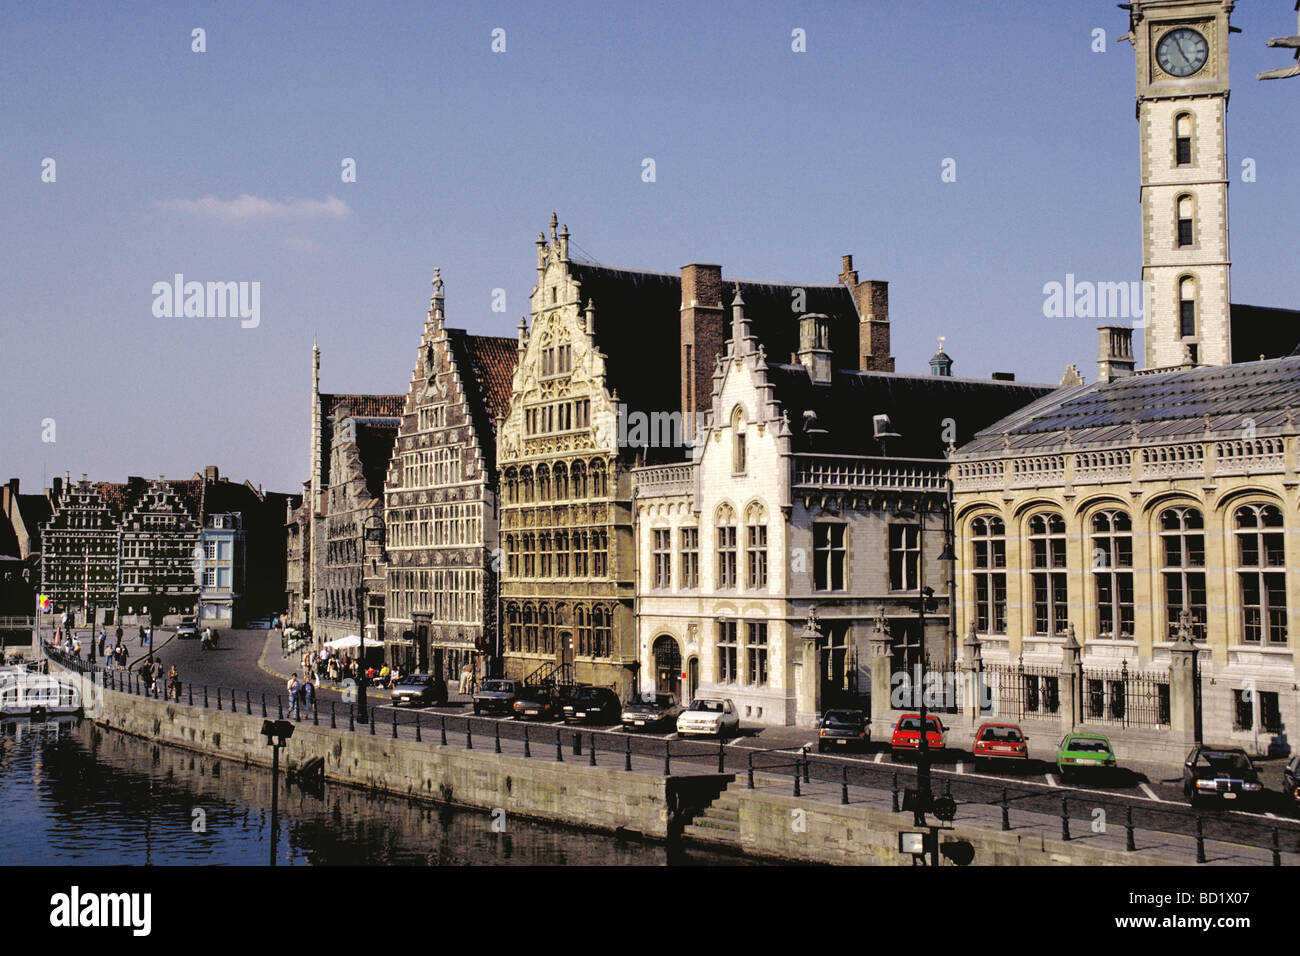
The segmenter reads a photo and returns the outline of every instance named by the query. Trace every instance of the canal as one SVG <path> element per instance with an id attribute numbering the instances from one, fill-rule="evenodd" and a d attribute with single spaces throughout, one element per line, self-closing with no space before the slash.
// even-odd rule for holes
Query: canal
<path id="1" fill-rule="evenodd" d="M 268 865 L 271 847 L 271 771 L 169 748 L 78 720 L 40 724 L 7 723 L 0 735 L 0 865 Z M 625 866 L 722 865 L 752 862 L 732 855 L 700 849 L 673 848 L 476 810 L 422 805 L 407 800 L 332 786 L 313 794 L 287 783 L 281 774 L 280 821 L 274 852 L 278 865 L 621 865 Z"/>

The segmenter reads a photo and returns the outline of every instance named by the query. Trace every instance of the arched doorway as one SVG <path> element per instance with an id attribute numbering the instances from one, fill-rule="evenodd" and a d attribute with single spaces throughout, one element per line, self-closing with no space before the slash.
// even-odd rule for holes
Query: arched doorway
<path id="1" fill-rule="evenodd" d="M 681 699 L 682 658 L 677 641 L 669 635 L 662 635 L 655 640 L 652 649 L 655 671 L 655 688 L 658 693 L 669 693 L 677 695 Z"/>

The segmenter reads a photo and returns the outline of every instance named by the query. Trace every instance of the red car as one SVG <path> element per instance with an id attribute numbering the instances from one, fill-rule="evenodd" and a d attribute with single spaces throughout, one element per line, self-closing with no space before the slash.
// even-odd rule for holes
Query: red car
<path id="1" fill-rule="evenodd" d="M 977 730 L 973 747 L 973 755 L 977 764 L 982 760 L 990 763 L 994 760 L 1028 760 L 1027 739 L 1016 724 L 984 723 Z"/>
<path id="2" fill-rule="evenodd" d="M 902 752 L 919 752 L 921 722 L 919 713 L 909 713 L 901 716 L 894 727 L 890 743 L 891 751 L 895 756 Z M 927 731 L 927 747 L 930 752 L 938 752 L 944 750 L 946 746 L 945 728 L 935 715 L 928 714 L 926 719 Z"/>

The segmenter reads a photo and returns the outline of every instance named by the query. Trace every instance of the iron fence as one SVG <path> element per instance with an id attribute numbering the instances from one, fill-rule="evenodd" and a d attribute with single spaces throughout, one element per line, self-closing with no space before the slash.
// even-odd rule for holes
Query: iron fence
<path id="1" fill-rule="evenodd" d="M 981 714 L 1013 720 L 1029 718 L 1052 718 L 1060 713 L 1060 673 L 1058 668 L 1051 666 L 1025 666 L 1022 660 L 1015 664 L 986 664 L 980 674 Z"/>
<path id="2" fill-rule="evenodd" d="M 1080 718 L 1085 723 L 1145 729 L 1158 729 L 1170 726 L 1170 687 L 1167 675 L 1129 672 L 1126 661 L 1122 661 L 1119 669 L 1084 668 L 1081 672 Z"/>

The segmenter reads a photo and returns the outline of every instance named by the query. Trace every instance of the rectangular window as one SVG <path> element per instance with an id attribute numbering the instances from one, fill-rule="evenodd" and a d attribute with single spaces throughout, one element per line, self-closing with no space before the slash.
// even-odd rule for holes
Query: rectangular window
<path id="1" fill-rule="evenodd" d="M 889 529 L 890 549 L 890 586 L 892 590 L 916 590 L 919 586 L 918 574 L 920 551 L 920 525 L 891 525 Z"/>
<path id="2" fill-rule="evenodd" d="M 737 634 L 737 623 L 733 621 L 720 621 L 718 625 L 718 683 L 736 683 L 738 679 L 737 655 L 738 651 Z"/>
<path id="3" fill-rule="evenodd" d="M 1180 302 L 1180 335 L 1183 337 L 1190 337 L 1196 335 L 1195 312 L 1195 302 L 1189 300 Z"/>
<path id="4" fill-rule="evenodd" d="M 1234 730 L 1252 730 L 1254 726 L 1253 703 L 1250 692 L 1244 689 L 1237 689 L 1233 691 L 1234 703 Z"/>
<path id="5" fill-rule="evenodd" d="M 1281 718 L 1278 692 L 1265 692 L 1259 692 L 1261 724 L 1263 730 L 1270 733 L 1281 732 Z"/>
<path id="6" fill-rule="evenodd" d="M 767 541 L 767 525 L 747 525 L 747 570 L 748 578 L 747 585 L 749 589 L 757 590 L 766 589 L 767 585 L 768 560 Z"/>
<path id="7" fill-rule="evenodd" d="M 1180 136 L 1176 138 L 1176 165 L 1188 165 L 1192 162 L 1191 155 L 1191 140 L 1189 136 Z"/>
<path id="8" fill-rule="evenodd" d="M 717 528 L 718 571 L 718 589 L 733 589 L 737 587 L 737 528 L 733 525 L 724 525 Z"/>
<path id="9" fill-rule="evenodd" d="M 680 532 L 681 550 L 681 588 L 686 589 L 694 589 L 698 587 L 699 553 L 699 528 L 682 528 Z"/>
<path id="10" fill-rule="evenodd" d="M 766 622 L 748 622 L 746 652 L 748 667 L 748 684 L 765 687 L 768 677 L 768 626 Z"/>
<path id="11" fill-rule="evenodd" d="M 824 523 L 814 525 L 814 589 L 819 591 L 832 590 L 843 590 L 845 586 L 846 549 L 845 544 L 845 525 Z"/>
<path id="12" fill-rule="evenodd" d="M 1193 244 L 1193 238 L 1192 219 L 1180 218 L 1177 223 L 1178 241 L 1178 246 L 1189 246 Z"/>
<path id="13" fill-rule="evenodd" d="M 653 529 L 653 540 L 654 588 L 666 589 L 671 586 L 671 529 Z"/>

